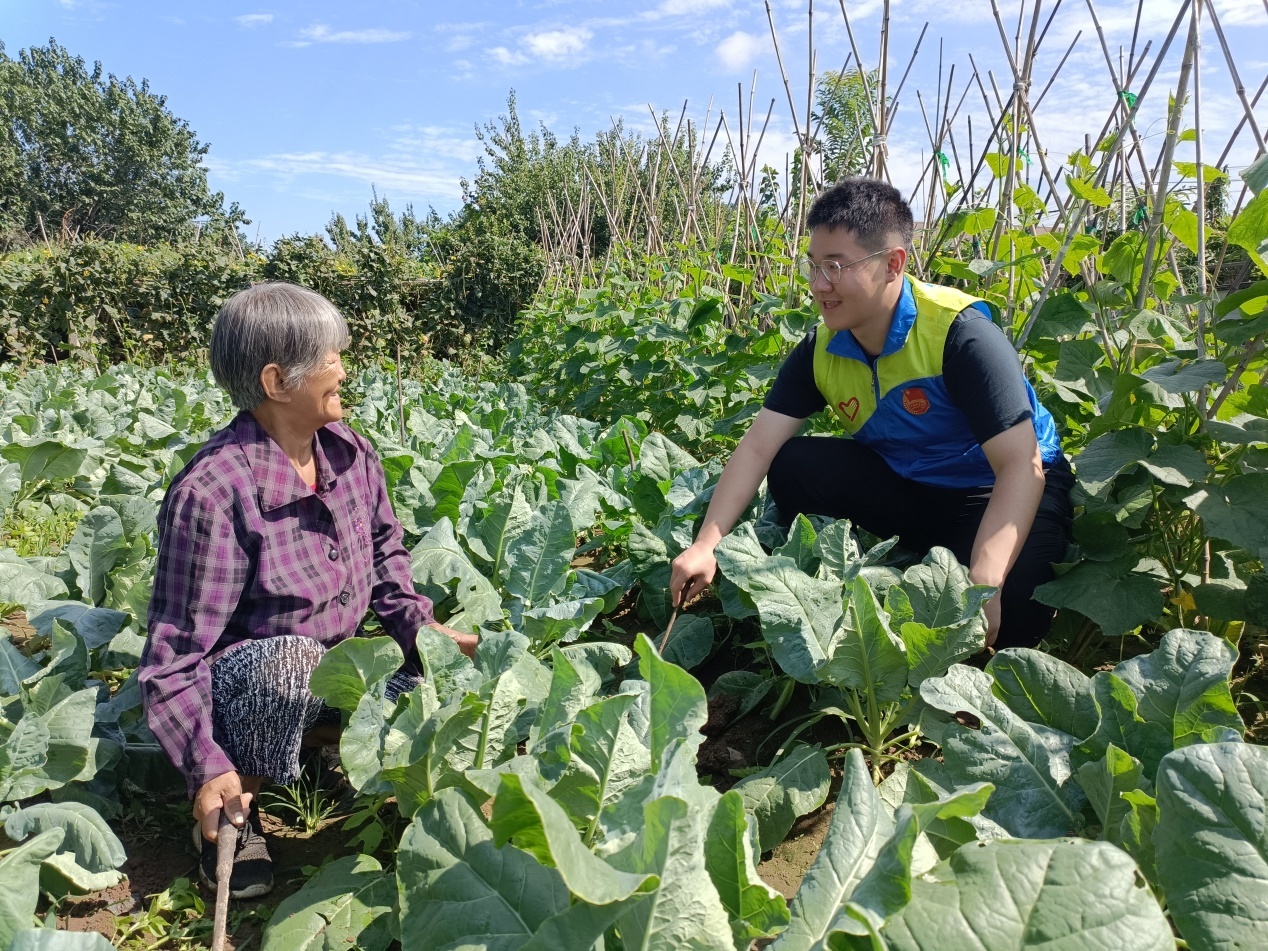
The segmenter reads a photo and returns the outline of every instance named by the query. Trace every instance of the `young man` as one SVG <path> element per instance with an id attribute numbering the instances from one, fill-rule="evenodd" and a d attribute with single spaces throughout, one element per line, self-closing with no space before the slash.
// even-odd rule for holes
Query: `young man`
<path id="1" fill-rule="evenodd" d="M 915 282 L 904 274 L 914 227 L 912 212 L 895 188 L 873 179 L 853 177 L 824 192 L 811 207 L 809 255 L 801 266 L 823 320 L 788 356 L 757 417 L 726 465 L 694 544 L 674 560 L 670 588 L 676 604 L 690 599 L 713 580 L 717 565 L 712 551 L 754 496 L 764 477 L 783 519 L 802 513 L 842 518 L 882 538 L 898 535 L 902 546 L 922 553 L 934 546 L 948 547 L 969 569 L 973 582 L 1000 587 L 1003 593 L 987 603 L 988 641 L 998 647 L 1036 645 L 1050 627 L 1053 611 L 1031 599 L 1035 587 L 1053 578 L 1052 563 L 1064 557 L 1072 516 L 1069 494 L 1073 479 L 1050 414 L 1038 402 L 1013 349 L 983 302 L 959 290 Z M 805 419 L 828 405 L 850 438 L 796 437 Z"/>

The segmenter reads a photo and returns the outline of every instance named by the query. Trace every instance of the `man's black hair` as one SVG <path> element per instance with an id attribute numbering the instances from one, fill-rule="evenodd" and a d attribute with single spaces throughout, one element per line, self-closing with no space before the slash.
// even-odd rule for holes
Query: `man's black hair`
<path id="1" fill-rule="evenodd" d="M 844 229 L 852 233 L 856 241 L 869 251 L 878 251 L 888 246 L 893 236 L 897 236 L 900 245 L 909 250 L 912 243 L 914 222 L 910 207 L 896 188 L 877 179 L 859 176 L 845 179 L 822 192 L 812 205 L 808 217 L 808 228 Z"/>

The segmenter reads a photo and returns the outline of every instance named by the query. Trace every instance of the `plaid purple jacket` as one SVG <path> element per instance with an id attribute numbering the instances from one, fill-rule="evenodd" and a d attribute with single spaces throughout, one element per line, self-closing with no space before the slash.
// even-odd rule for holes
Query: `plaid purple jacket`
<path id="1" fill-rule="evenodd" d="M 411 659 L 419 626 L 433 622 L 431 601 L 413 590 L 410 557 L 389 500 L 382 466 L 368 441 L 338 422 L 320 429 L 315 440 L 318 475 L 316 491 L 305 485 L 282 451 L 249 412 L 242 412 L 224 429 L 216 433 L 172 482 L 159 513 L 159 551 L 148 617 L 148 636 L 138 675 L 149 726 L 173 763 L 184 773 L 191 796 L 205 782 L 235 768 L 213 737 L 210 664 L 237 643 L 284 634 L 308 636 L 329 647 L 354 634 L 368 607 Z"/>

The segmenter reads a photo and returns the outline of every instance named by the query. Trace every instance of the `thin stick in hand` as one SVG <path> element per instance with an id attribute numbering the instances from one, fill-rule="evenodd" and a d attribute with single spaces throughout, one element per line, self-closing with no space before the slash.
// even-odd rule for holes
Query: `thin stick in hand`
<path id="1" fill-rule="evenodd" d="M 226 809 L 221 808 L 217 835 L 216 894 L 212 946 L 212 951 L 224 951 L 226 939 L 228 908 L 230 895 L 230 882 L 238 834 L 237 829 L 227 815 Z"/>
<path id="2" fill-rule="evenodd" d="M 666 629 L 661 639 L 658 650 L 662 655 L 674 625 L 679 614 L 680 608 L 676 606 L 672 613 Z"/>

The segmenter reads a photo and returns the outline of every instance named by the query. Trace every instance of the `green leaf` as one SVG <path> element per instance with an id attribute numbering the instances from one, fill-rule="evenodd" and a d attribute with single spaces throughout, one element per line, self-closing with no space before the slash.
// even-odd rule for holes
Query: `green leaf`
<path id="1" fill-rule="evenodd" d="M 698 815 L 682 799 L 666 795 L 644 804 L 641 825 L 632 843 L 612 856 L 611 863 L 631 875 L 645 875 L 659 883 L 653 899 L 633 905 L 620 919 L 619 929 L 626 946 L 657 951 L 676 951 L 687 947 L 701 951 L 731 951 L 735 948 L 727 912 L 705 866 L 705 829 Z"/>
<path id="2" fill-rule="evenodd" d="M 1239 743 L 1198 744 L 1171 753 L 1162 761 L 1158 781 L 1158 821 L 1154 836 L 1158 877 L 1167 897 L 1168 909 L 1190 947 L 1247 948 L 1262 946 L 1268 931 L 1268 907 L 1262 899 L 1268 888 L 1268 828 L 1262 820 L 1268 808 L 1268 751 L 1259 746 Z"/>
<path id="3" fill-rule="evenodd" d="M 33 628 L 44 637 L 52 636 L 53 620 L 60 620 L 82 637 L 89 650 L 95 650 L 111 641 L 129 621 L 129 615 L 124 612 L 108 608 L 93 607 L 84 603 L 57 601 L 33 607 L 28 619 Z"/>
<path id="4" fill-rule="evenodd" d="M 684 470 L 698 468 L 701 463 L 659 432 L 652 432 L 642 441 L 638 451 L 637 467 L 640 472 L 651 477 L 659 482 L 671 482 L 678 473 Z"/>
<path id="5" fill-rule="evenodd" d="M 365 951 L 384 951 L 392 941 L 396 904 L 396 884 L 374 857 L 366 855 L 341 857 L 326 864 L 295 893 L 284 899 L 273 912 L 263 935 L 261 951 L 331 951 L 353 945 Z"/>
<path id="6" fill-rule="evenodd" d="M 509 841 L 544 864 L 548 863 L 558 869 L 569 891 L 580 900 L 593 904 L 603 905 L 655 890 L 659 885 L 658 876 L 619 871 L 587 849 L 566 813 L 543 789 L 519 776 L 508 774 L 503 776 L 493 807 L 492 828 L 494 845 L 500 848 Z"/>
<path id="7" fill-rule="evenodd" d="M 1118 835 L 1118 844 L 1136 860 L 1147 880 L 1152 883 L 1160 881 L 1157 872 L 1153 837 L 1158 818 L 1158 810 L 1155 798 L 1140 790 L 1131 790 L 1120 794 L 1128 809 L 1121 823 Z"/>
<path id="8" fill-rule="evenodd" d="M 562 739 L 566 743 L 567 767 L 551 790 L 551 796 L 563 806 L 577 823 L 590 826 L 603 809 L 619 798 L 623 792 L 643 779 L 651 768 L 651 752 L 639 739 L 628 723 L 628 714 L 636 699 L 632 694 L 622 694 L 592 703 L 575 715 L 574 724 Z M 554 733 L 552 738 L 559 739 L 562 733 Z M 548 761 L 543 751 L 542 761 Z"/>
<path id="9" fill-rule="evenodd" d="M 110 873 L 110 886 L 123 879 L 117 871 L 127 859 L 123 845 L 101 816 L 89 806 L 74 802 L 32 804 L 18 809 L 9 815 L 4 824 L 5 833 L 16 842 L 52 829 L 61 829 L 65 834 L 58 853 L 50 862 L 57 860 L 55 867 L 79 892 L 98 891 L 101 874 Z"/>
<path id="10" fill-rule="evenodd" d="M 1176 359 L 1165 362 L 1142 372 L 1138 375 L 1173 395 L 1177 395 L 1196 392 L 1204 386 L 1209 386 L 1222 383 L 1228 374 L 1228 369 L 1222 362 L 1215 360 L 1206 360 L 1188 361 Z"/>
<path id="11" fill-rule="evenodd" d="M 1256 196 L 1268 185 L 1268 155 L 1258 157 L 1251 165 L 1244 167 L 1239 175 L 1247 184 Z"/>
<path id="12" fill-rule="evenodd" d="M 59 577 L 40 571 L 24 562 L 12 550 L 0 549 L 0 604 L 28 606 L 51 599 L 64 598 L 70 595 L 67 586 Z"/>
<path id="13" fill-rule="evenodd" d="M 517 484 L 508 498 L 504 498 L 488 508 L 483 516 L 474 526 L 474 537 L 469 540 L 474 550 L 492 565 L 491 577 L 496 584 L 504 569 L 507 550 L 511 541 L 526 530 L 531 520 L 532 512 L 520 488 Z M 475 548 L 478 540 L 480 547 Z"/>
<path id="14" fill-rule="evenodd" d="M 859 883 L 852 896 L 847 911 L 855 912 L 835 925 L 848 933 L 858 933 L 854 922 L 866 921 L 876 930 L 888 918 L 901 910 L 911 900 L 913 871 L 912 862 L 914 849 L 923 828 L 935 822 L 976 817 L 981 813 L 994 789 L 989 783 L 979 783 L 962 788 L 936 801 L 904 805 L 896 812 L 894 832 L 881 848 L 874 863 Z"/>
<path id="15" fill-rule="evenodd" d="M 640 659 L 639 671 L 650 686 L 650 743 L 653 771 L 659 771 L 664 761 L 665 754 L 679 741 L 685 742 L 693 752 L 703 740 L 700 730 L 707 720 L 707 698 L 704 690 L 697 680 L 684 670 L 661 658 L 646 635 L 639 634 L 634 648 Z"/>
<path id="16" fill-rule="evenodd" d="M 445 704 L 469 691 L 478 691 L 484 679 L 471 660 L 462 654 L 453 639 L 430 626 L 423 626 L 418 630 L 416 643 L 426 676 L 434 688 L 441 703 Z"/>
<path id="17" fill-rule="evenodd" d="M 1227 642 L 1206 632 L 1177 629 L 1164 635 L 1157 649 L 1149 654 L 1129 659 L 1116 667 L 1114 673 L 1130 686 L 1139 699 L 1139 711 L 1143 720 L 1169 727 L 1176 748 L 1199 742 L 1219 742 L 1240 736 L 1244 728 L 1231 695 L 1229 681 L 1238 654 Z"/>
<path id="18" fill-rule="evenodd" d="M 870 772 L 860 751 L 851 749 L 846 755 L 842 783 L 828 832 L 791 905 L 791 919 L 788 927 L 771 946 L 772 951 L 809 951 L 825 939 L 838 913 L 872 865 L 894 827 L 872 783 Z"/>
<path id="19" fill-rule="evenodd" d="M 816 746 L 799 745 L 786 755 L 769 766 L 744 778 L 732 788 L 741 794 L 746 811 L 754 816 L 757 824 L 760 852 L 770 851 L 785 838 L 796 819 L 817 809 L 827 800 L 830 776 L 826 754 Z"/>
<path id="20" fill-rule="evenodd" d="M 1144 780 L 1144 768 L 1140 761 L 1111 744 L 1100 760 L 1082 765 L 1077 772 L 1078 780 L 1103 827 L 1100 839 L 1121 845 L 1121 832 L 1123 823 L 1131 813 L 1131 805 L 1121 797 L 1123 793 L 1140 789 Z"/>
<path id="21" fill-rule="evenodd" d="M 818 568 L 819 560 L 816 553 L 817 543 L 817 535 L 813 526 L 805 516 L 799 512 L 789 530 L 785 544 L 776 549 L 773 554 L 790 558 L 804 573 L 814 575 Z"/>
<path id="22" fill-rule="evenodd" d="M 900 698 L 907 685 L 908 663 L 903 643 L 889 628 L 888 617 L 878 603 L 872 590 L 863 578 L 855 577 L 844 619 L 843 634 L 830 661 L 819 673 L 824 681 L 874 698 L 880 704 L 892 703 Z"/>
<path id="23" fill-rule="evenodd" d="M 1127 633 L 1161 614 L 1163 607 L 1162 596 L 1156 579 L 1132 571 L 1136 561 L 1134 554 L 1109 562 L 1082 562 L 1061 577 L 1035 588 L 1034 599 L 1049 606 L 1077 611 L 1095 622 L 1105 636 L 1116 636 Z"/>
<path id="24" fill-rule="evenodd" d="M 55 828 L 42 833 L 0 857 L 0 947 L 8 947 L 15 934 L 32 926 L 39 893 L 39 869 L 42 863 L 57 852 L 63 839 L 64 831 Z"/>
<path id="25" fill-rule="evenodd" d="M 1104 491 L 1118 474 L 1130 466 L 1146 459 L 1154 446 L 1154 438 L 1152 434 L 1140 428 L 1129 428 L 1106 433 L 1091 441 L 1075 459 L 1075 468 L 1079 482 L 1094 496 L 1104 497 Z"/>
<path id="26" fill-rule="evenodd" d="M 1043 725 L 1081 739 L 1091 736 L 1097 728 L 1098 716 L 1089 678 L 1076 668 L 1044 652 L 1030 649 L 1006 649 L 993 656 L 986 666 L 986 672 L 993 678 L 992 692 L 1020 717 L 1029 722 Z"/>
<path id="27" fill-rule="evenodd" d="M 979 782 L 993 783 L 995 790 L 984 814 L 1018 837 L 1040 837 L 1070 834 L 1081 826 L 1082 791 L 1071 780 L 1070 755 L 1075 741 L 1066 733 L 1025 721 L 992 694 L 990 677 L 975 669 L 956 664 L 944 677 L 925 680 L 919 692 L 927 704 L 948 714 L 967 712 L 981 721 L 976 730 L 952 723 L 943 739 L 944 761 L 947 773 L 958 787 Z"/>
<path id="28" fill-rule="evenodd" d="M 714 645 L 715 633 L 713 620 L 708 617 L 697 615 L 680 615 L 673 628 L 665 648 L 664 659 L 685 669 L 692 669 L 701 664 L 709 655 Z"/>
<path id="29" fill-rule="evenodd" d="M 1222 485 L 1206 484 L 1199 486 L 1198 490 L 1185 498 L 1185 503 L 1201 518 L 1207 535 L 1222 539 L 1255 554 L 1268 547 L 1268 473 L 1253 472 L 1234 476 Z"/>
<path id="30" fill-rule="evenodd" d="M 1084 761 L 1094 761 L 1106 755 L 1111 744 L 1142 761 L 1147 777 L 1153 777 L 1161 760 L 1172 748 L 1171 725 L 1146 721 L 1139 713 L 1140 701 L 1131 686 L 1113 672 L 1100 670 L 1091 680 L 1091 688 L 1098 714 L 1098 723 L 1095 733 L 1083 741 L 1078 752 Z"/>
<path id="31" fill-rule="evenodd" d="M 498 849 L 479 814 L 457 790 L 445 790 L 417 814 L 401 841 L 397 869 L 401 906 L 401 931 L 415 946 L 430 948 L 467 946 L 521 948 L 535 936 L 546 947 L 591 947 L 624 907 L 619 901 L 599 907 L 583 903 L 570 906 L 570 894 L 558 871 L 541 864 L 531 855 L 507 844 Z"/>
<path id="32" fill-rule="evenodd" d="M 1113 203 L 1113 199 L 1103 188 L 1081 180 L 1072 176 L 1066 176 L 1066 182 L 1072 193 L 1081 199 L 1088 201 L 1097 208 L 1107 208 Z"/>
<path id="33" fill-rule="evenodd" d="M 0 449 L 0 457 L 20 466 L 22 483 L 55 482 L 76 478 L 88 455 L 87 449 L 68 446 L 54 439 L 43 439 L 30 441 L 12 442 Z"/>
<path id="34" fill-rule="evenodd" d="M 356 710 L 363 696 L 372 686 L 396 673 L 405 660 L 398 644 L 390 637 L 363 638 L 353 637 L 344 640 L 328 650 L 312 673 L 310 681 L 310 691 L 333 708 L 346 711 Z"/>
<path id="35" fill-rule="evenodd" d="M 905 570 L 901 586 L 907 594 L 913 612 L 914 620 L 931 628 L 948 627 L 976 615 L 991 590 L 986 586 L 975 586 L 970 582 L 967 569 L 960 565 L 953 554 L 945 548 L 935 547 L 927 554 L 922 563 Z"/>
<path id="36" fill-rule="evenodd" d="M 792 559 L 780 556 L 767 557 L 755 565 L 745 550 L 743 541 L 733 533 L 722 540 L 715 550 L 719 566 L 728 578 L 752 599 L 759 613 L 763 635 L 780 667 L 793 678 L 806 683 L 817 682 L 820 668 L 834 655 L 842 611 L 841 585 L 837 582 L 812 578 L 803 573 Z"/>
<path id="37" fill-rule="evenodd" d="M 411 552 L 412 575 L 417 591 L 432 599 L 438 607 L 451 597 L 450 585 L 454 586 L 452 595 L 461 612 L 448 619 L 448 624 L 458 629 L 473 631 L 485 622 L 502 620 L 501 595 L 471 563 L 455 538 L 452 525 L 446 517 L 432 527 Z"/>
<path id="38" fill-rule="evenodd" d="M 15 934 L 12 941 L 8 946 L 8 951 L 110 951 L 114 947 L 102 935 L 95 932 L 75 932 L 55 930 L 48 928 L 29 928 Z"/>
<path id="39" fill-rule="evenodd" d="M 990 841 L 964 846 L 928 877 L 913 882 L 912 901 L 883 928 L 884 939 L 890 951 L 1008 951 L 1043 948 L 1052 951 L 1084 951 L 1091 948 L 1113 948 L 1117 951 L 1172 951 L 1176 945 L 1162 910 L 1139 876 L 1138 868 L 1128 855 L 1110 844 L 1073 839 L 1053 841 Z"/>
<path id="40" fill-rule="evenodd" d="M 17 695 L 23 682 L 40 672 L 40 666 L 20 651 L 11 641 L 7 630 L 0 628 L 0 696 L 12 696 Z"/>
<path id="41" fill-rule="evenodd" d="M 119 514 L 114 508 L 102 505 L 93 509 L 80 520 L 66 550 L 75 574 L 76 584 L 86 600 L 98 605 L 104 599 L 108 579 L 126 545 L 124 539 L 124 527 Z"/>
<path id="42" fill-rule="evenodd" d="M 1263 256 L 1267 250 L 1264 246 L 1268 241 L 1268 190 L 1261 190 L 1251 201 L 1246 204 L 1230 224 L 1227 234 L 1230 243 L 1245 249 L 1263 273 L 1268 274 L 1268 265 Z"/>
<path id="43" fill-rule="evenodd" d="M 534 513 L 528 529 L 511 543 L 507 552 L 508 569 L 505 575 L 505 587 L 509 593 L 522 599 L 528 606 L 539 606 L 551 596 L 560 593 L 565 586 L 576 543 L 570 511 L 564 503 L 556 502 Z"/>
<path id="44" fill-rule="evenodd" d="M 732 934 L 737 946 L 745 946 L 754 939 L 772 936 L 788 925 L 789 913 L 786 901 L 777 891 L 764 883 L 756 871 L 756 837 L 754 828 L 750 823 L 740 794 L 732 790 L 723 795 L 716 806 L 706 834 L 705 849 L 706 868 L 731 921 Z"/>

